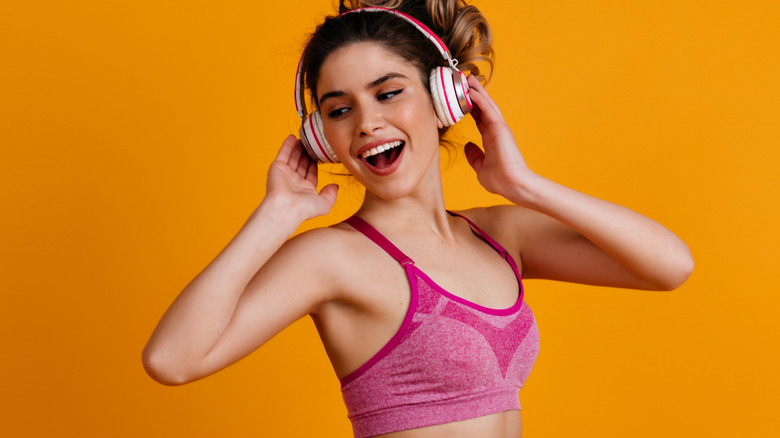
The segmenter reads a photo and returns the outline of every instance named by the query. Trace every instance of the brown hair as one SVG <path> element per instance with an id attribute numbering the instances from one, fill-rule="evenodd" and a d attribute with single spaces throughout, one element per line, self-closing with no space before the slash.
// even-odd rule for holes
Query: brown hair
<path id="1" fill-rule="evenodd" d="M 493 62 L 492 35 L 486 19 L 476 7 L 466 4 L 466 0 L 340 0 L 338 12 L 342 15 L 328 17 L 317 28 L 306 45 L 302 59 L 306 85 L 311 92 L 313 104 L 317 105 L 317 83 L 321 67 L 328 56 L 336 50 L 352 43 L 365 42 L 377 43 L 414 65 L 419 71 L 423 84 L 428 85 L 428 76 L 435 67 L 447 64 L 434 45 L 416 28 L 396 15 L 372 12 L 343 13 L 353 9 L 367 7 L 381 7 L 395 10 L 411 16 L 423 23 L 445 42 L 453 58 L 458 59 L 458 68 L 475 76 L 485 83 L 491 77 Z M 486 75 L 480 68 L 480 63 L 486 65 Z"/>
<path id="2" fill-rule="evenodd" d="M 368 7 L 380 7 L 396 10 L 412 17 L 423 23 L 445 42 L 453 58 L 458 60 L 458 69 L 469 73 L 486 84 L 491 78 L 494 60 L 494 52 L 492 46 L 492 34 L 487 20 L 475 6 L 468 5 L 465 0 L 339 0 L 339 15 L 327 17 L 314 31 L 304 49 L 302 63 L 305 84 L 311 93 L 311 101 L 314 108 L 318 107 L 317 94 L 317 83 L 322 65 L 328 56 L 336 50 L 352 43 L 365 42 L 377 43 L 416 67 L 425 86 L 429 87 L 429 74 L 436 67 L 446 65 L 446 61 L 436 47 L 417 29 L 407 21 L 393 14 L 372 12 L 343 14 L 353 9 Z M 451 162 L 457 154 L 458 149 L 453 139 L 445 137 L 450 128 L 446 127 L 439 130 L 440 143 Z M 335 175 L 350 175 L 332 171 Z"/>

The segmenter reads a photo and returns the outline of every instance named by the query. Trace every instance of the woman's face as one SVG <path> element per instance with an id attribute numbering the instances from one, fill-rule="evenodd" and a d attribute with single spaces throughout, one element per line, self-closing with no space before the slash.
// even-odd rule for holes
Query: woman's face
<path id="1" fill-rule="evenodd" d="M 438 150 L 439 142 L 438 129 L 442 126 L 436 115 L 428 92 L 416 67 L 377 43 L 354 43 L 339 49 L 328 56 L 322 66 L 317 85 L 319 107 L 327 140 L 342 163 L 373 194 L 385 199 L 398 199 L 414 191 L 423 179 L 434 171 L 439 173 Z"/>

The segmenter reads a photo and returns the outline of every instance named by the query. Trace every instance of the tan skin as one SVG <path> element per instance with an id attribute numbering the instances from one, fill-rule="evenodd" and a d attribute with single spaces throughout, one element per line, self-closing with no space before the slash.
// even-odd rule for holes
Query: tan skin
<path id="1" fill-rule="evenodd" d="M 308 314 L 314 320 L 338 378 L 343 378 L 371 358 L 397 331 L 408 307 L 410 288 L 402 268 L 380 248 L 347 225 L 339 224 L 289 238 L 304 220 L 328 213 L 336 200 L 336 187 L 330 184 L 317 193 L 317 167 L 304 154 L 300 142 L 291 136 L 286 139 L 268 173 L 266 197 L 227 247 L 184 289 L 164 315 L 144 350 L 144 364 L 150 376 L 165 384 L 176 385 L 199 379 L 230 365 L 256 349 L 289 324 Z M 344 165 L 366 188 L 365 199 L 358 213 L 412 258 L 425 273 L 449 292 L 486 307 L 508 308 L 517 300 L 518 286 L 510 267 L 461 220 L 446 214 L 439 167 L 438 122 L 425 87 L 416 68 L 377 44 L 359 43 L 337 49 L 323 63 L 318 88 L 326 136 Z M 681 285 L 694 267 L 687 246 L 665 227 L 628 209 L 568 189 L 533 173 L 526 165 L 497 106 L 479 82 L 470 77 L 473 115 L 481 134 L 484 150 L 470 143 L 465 152 L 482 186 L 516 204 L 461 212 L 501 243 L 519 263 L 524 278 L 541 278 L 636 289 L 669 290 Z M 382 435 L 390 437 L 521 437 L 520 412 L 515 410 L 457 422 Z M 397 168 L 389 175 L 376 175 L 359 156 L 367 144 L 397 140 L 406 143 Z M 318 275 L 301 275 L 303 259 L 308 272 Z"/>

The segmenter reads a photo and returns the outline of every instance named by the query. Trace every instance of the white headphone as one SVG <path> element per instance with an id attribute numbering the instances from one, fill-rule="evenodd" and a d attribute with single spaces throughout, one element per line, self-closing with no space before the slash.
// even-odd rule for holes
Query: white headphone
<path id="1" fill-rule="evenodd" d="M 445 127 L 451 126 L 464 117 L 472 109 L 466 75 L 457 69 L 458 60 L 452 58 L 446 45 L 438 36 L 422 23 L 409 15 L 391 9 L 374 7 L 352 9 L 341 15 L 362 11 L 367 12 L 387 12 L 402 18 L 413 25 L 432 41 L 447 62 L 448 66 L 434 68 L 430 73 L 429 82 L 433 101 L 437 116 Z M 318 110 L 307 116 L 304 95 L 305 88 L 303 66 L 303 57 L 301 57 L 296 74 L 295 95 L 297 112 L 302 121 L 299 134 L 303 144 L 310 157 L 316 161 L 326 163 L 336 163 L 340 162 L 325 137 L 321 115 Z"/>

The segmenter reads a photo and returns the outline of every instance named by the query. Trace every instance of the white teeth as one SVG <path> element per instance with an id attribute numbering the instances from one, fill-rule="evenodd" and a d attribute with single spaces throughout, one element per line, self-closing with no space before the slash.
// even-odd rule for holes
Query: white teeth
<path id="1" fill-rule="evenodd" d="M 403 141 L 395 141 L 380 145 L 369 150 L 361 154 L 361 158 L 365 158 L 376 155 L 383 152 L 401 145 Z"/>

